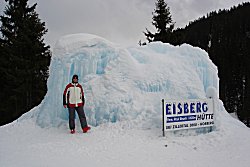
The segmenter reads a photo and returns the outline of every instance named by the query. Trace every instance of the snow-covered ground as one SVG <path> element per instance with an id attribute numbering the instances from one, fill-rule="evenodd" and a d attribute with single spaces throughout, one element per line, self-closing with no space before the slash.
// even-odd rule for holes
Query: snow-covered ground
<path id="1" fill-rule="evenodd" d="M 20 167 L 24 166 L 31 167 L 54 167 L 59 166 L 63 167 L 72 166 L 79 166 L 114 167 L 118 166 L 123 167 L 133 166 L 134 167 L 141 166 L 152 167 L 157 166 L 161 167 L 172 166 L 178 167 L 182 166 L 189 167 L 201 166 L 210 167 L 218 166 L 223 167 L 232 167 L 236 166 L 245 167 L 249 166 L 249 154 L 250 146 L 249 142 L 250 134 L 248 128 L 241 126 L 232 126 L 219 131 L 215 131 L 205 134 L 185 136 L 181 136 L 167 135 L 165 138 L 161 136 L 161 130 L 156 128 L 151 129 L 133 128 L 129 121 L 114 123 L 109 123 L 103 124 L 97 127 L 92 127 L 92 131 L 86 134 L 81 133 L 79 129 L 77 133 L 72 135 L 67 131 L 67 127 L 53 128 L 42 128 L 30 121 L 26 121 L 21 123 L 17 123 L 1 128 L 0 135 L 0 166 L 7 167 Z M 233 124 L 235 120 L 231 120 Z"/>
<path id="2" fill-rule="evenodd" d="M 186 45 L 175 47 L 168 44 L 156 43 L 141 47 L 132 47 L 126 48 L 112 43 L 102 38 L 88 34 L 75 34 L 63 37 L 58 41 L 54 50 L 50 70 L 50 76 L 48 82 L 48 92 L 42 103 L 13 123 L 0 127 L 0 167 L 15 167 L 26 166 L 30 167 L 81 166 L 100 166 L 105 167 L 118 166 L 122 167 L 133 166 L 143 166 L 147 167 L 162 166 L 208 167 L 219 166 L 225 167 L 234 166 L 248 167 L 250 163 L 248 156 L 250 152 L 250 145 L 248 141 L 250 134 L 249 128 L 228 114 L 225 110 L 222 103 L 218 98 L 218 92 L 213 94 L 215 104 L 213 132 L 207 133 L 200 130 L 186 130 L 166 133 L 166 137 L 162 137 L 161 112 L 161 99 L 190 99 L 205 98 L 211 92 L 207 92 L 208 88 L 213 88 L 218 91 L 218 82 L 217 69 L 203 50 Z M 89 133 L 83 134 L 80 129 L 79 121 L 77 119 L 77 133 L 73 135 L 69 134 L 67 118 L 67 110 L 62 107 L 62 92 L 67 83 L 70 82 L 73 74 L 78 74 L 85 93 L 86 103 L 84 107 L 88 122 L 92 128 Z"/>

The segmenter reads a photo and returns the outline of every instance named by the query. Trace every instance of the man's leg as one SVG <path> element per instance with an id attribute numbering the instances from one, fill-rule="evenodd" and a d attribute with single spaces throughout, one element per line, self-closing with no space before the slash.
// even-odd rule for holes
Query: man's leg
<path id="1" fill-rule="evenodd" d="M 68 108 L 69 114 L 69 126 L 70 130 L 74 130 L 75 128 L 75 108 Z"/>
<path id="2" fill-rule="evenodd" d="M 87 127 L 87 123 L 85 114 L 83 108 L 83 106 L 78 107 L 76 109 L 78 114 L 82 129 L 85 127 Z"/>

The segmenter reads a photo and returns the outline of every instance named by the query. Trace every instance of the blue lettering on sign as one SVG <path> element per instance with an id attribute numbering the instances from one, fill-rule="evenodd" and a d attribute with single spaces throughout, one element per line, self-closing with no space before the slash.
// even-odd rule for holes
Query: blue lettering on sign
<path id="1" fill-rule="evenodd" d="M 196 109 L 197 113 L 201 113 L 201 103 L 199 101 L 196 105 Z"/>
<path id="2" fill-rule="evenodd" d="M 185 114 L 189 113 L 188 107 L 188 103 L 184 103 L 184 112 Z"/>
<path id="3" fill-rule="evenodd" d="M 181 103 L 179 103 L 178 106 L 178 110 L 179 110 L 178 114 L 182 114 L 182 110 Z"/>
<path id="4" fill-rule="evenodd" d="M 178 122 L 191 121 L 195 121 L 196 119 L 196 115 L 191 115 L 187 116 L 181 116 L 171 117 L 167 117 L 167 118 L 166 122 L 169 123 Z"/>
<path id="5" fill-rule="evenodd" d="M 190 106 L 190 113 L 195 113 L 195 108 L 194 107 L 195 103 L 191 103 Z"/>
<path id="6" fill-rule="evenodd" d="M 166 115 L 171 115 L 170 108 L 168 107 L 172 107 L 170 106 L 172 105 L 167 103 L 166 106 Z"/>
<path id="7" fill-rule="evenodd" d="M 176 106 L 174 102 L 173 104 L 173 108 L 172 106 L 173 110 L 173 114 L 176 114 Z"/>
<path id="8" fill-rule="evenodd" d="M 207 112 L 208 110 L 207 103 L 203 103 L 202 106 L 203 112 Z"/>
<path id="9" fill-rule="evenodd" d="M 204 120 L 213 119 L 213 114 L 203 114 L 205 113 L 197 115 L 197 120 Z"/>
<path id="10" fill-rule="evenodd" d="M 197 113 L 203 113 L 208 111 L 208 104 L 205 102 L 202 103 L 200 102 L 195 103 L 195 102 L 190 103 L 186 102 L 182 103 L 180 102 L 178 103 L 168 103 L 164 104 L 166 105 L 166 115 L 178 115 L 182 114 Z"/>

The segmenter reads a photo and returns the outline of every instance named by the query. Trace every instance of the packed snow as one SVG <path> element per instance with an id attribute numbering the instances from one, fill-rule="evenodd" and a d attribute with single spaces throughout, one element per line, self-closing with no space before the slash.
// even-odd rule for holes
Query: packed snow
<path id="1" fill-rule="evenodd" d="M 55 46 L 49 71 L 50 75 L 48 81 L 48 91 L 42 103 L 13 123 L 0 127 L 0 166 L 6 167 L 33 166 L 43 167 L 48 166 L 100 166 L 105 167 L 118 166 L 122 167 L 133 166 L 143 166 L 147 167 L 160 166 L 186 166 L 220 166 L 224 167 L 235 166 L 248 167 L 250 163 L 248 156 L 250 152 L 250 145 L 247 139 L 250 138 L 250 131 L 245 125 L 227 113 L 218 95 L 219 81 L 217 69 L 204 50 L 186 44 L 175 47 L 169 44 L 159 42 L 151 43 L 145 46 L 124 47 L 97 36 L 89 34 L 72 34 L 60 38 Z M 209 128 L 173 131 L 166 133 L 166 137 L 162 137 L 162 99 L 203 99 L 212 98 L 214 102 L 214 125 L 211 132 Z M 79 120 L 76 118 L 77 134 L 69 134 L 68 123 L 68 113 L 62 104 L 62 92 L 75 73 L 79 76 L 79 81 L 83 86 L 86 102 L 84 108 L 88 123 L 92 128 L 89 133 L 83 134 L 80 128 Z"/>

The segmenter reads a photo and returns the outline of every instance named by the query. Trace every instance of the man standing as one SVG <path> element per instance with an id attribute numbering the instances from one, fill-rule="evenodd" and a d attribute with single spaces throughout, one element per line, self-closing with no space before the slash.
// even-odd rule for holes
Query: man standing
<path id="1" fill-rule="evenodd" d="M 69 83 L 66 87 L 63 94 L 63 105 L 65 109 L 67 106 L 69 113 L 69 126 L 71 134 L 74 134 L 75 132 L 75 111 L 77 111 L 81 125 L 84 134 L 85 133 L 91 128 L 87 125 L 86 117 L 83 108 L 85 101 L 84 97 L 84 93 L 82 87 L 78 82 L 78 77 L 77 75 L 73 75 L 72 79 L 72 83 Z"/>

